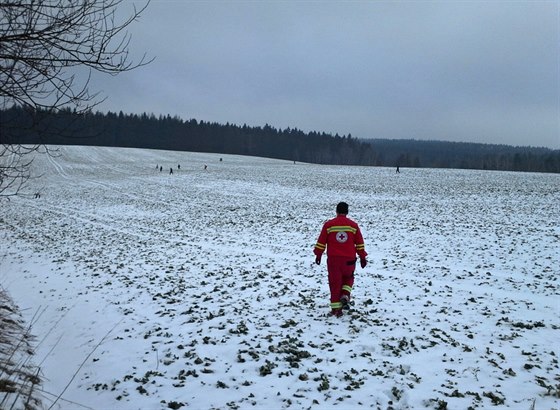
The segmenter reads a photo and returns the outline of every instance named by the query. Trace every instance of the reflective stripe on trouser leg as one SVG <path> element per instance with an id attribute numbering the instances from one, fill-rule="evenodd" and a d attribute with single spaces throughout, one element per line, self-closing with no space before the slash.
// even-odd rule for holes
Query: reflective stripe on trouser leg
<path id="1" fill-rule="evenodd" d="M 342 307 L 342 303 L 340 302 L 332 302 L 330 305 L 333 310 L 337 309 L 341 309 Z"/>
<path id="2" fill-rule="evenodd" d="M 354 279 L 354 270 L 355 266 L 348 266 L 349 269 L 344 272 L 342 279 L 341 294 L 350 297 L 350 293 L 351 293 L 353 289 Z"/>

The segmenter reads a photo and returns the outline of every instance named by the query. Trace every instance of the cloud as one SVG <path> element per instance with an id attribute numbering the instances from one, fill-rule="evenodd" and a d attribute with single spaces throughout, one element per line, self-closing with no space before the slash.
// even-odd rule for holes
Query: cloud
<path id="1" fill-rule="evenodd" d="M 132 27 L 134 55 L 146 52 L 157 57 L 151 65 L 114 78 L 95 76 L 95 85 L 105 89 L 108 100 L 101 108 L 176 114 L 182 117 L 241 124 L 299 128 L 365 137 L 441 139 L 523 145 L 530 144 L 560 148 L 560 100 L 559 69 L 560 53 L 559 4 L 555 2 L 233 2 L 189 2 L 157 1 L 151 3 L 141 20 Z"/>

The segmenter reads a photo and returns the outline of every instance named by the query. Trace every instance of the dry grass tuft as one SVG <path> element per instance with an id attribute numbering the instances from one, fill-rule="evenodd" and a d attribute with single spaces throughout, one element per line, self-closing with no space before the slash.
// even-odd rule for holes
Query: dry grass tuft
<path id="1" fill-rule="evenodd" d="M 41 383 L 39 375 L 39 368 L 32 363 L 31 359 L 34 353 L 32 347 L 33 338 L 30 332 L 30 327 L 26 327 L 23 319 L 14 303 L 5 290 L 0 287 L 0 408 L 8 410 L 17 409 L 33 410 L 41 408 L 40 394 L 37 388 Z"/>

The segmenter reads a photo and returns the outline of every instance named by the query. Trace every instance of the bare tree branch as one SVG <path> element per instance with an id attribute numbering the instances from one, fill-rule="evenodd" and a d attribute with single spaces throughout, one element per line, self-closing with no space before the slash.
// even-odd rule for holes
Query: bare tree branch
<path id="1" fill-rule="evenodd" d="M 87 113 L 104 100 L 99 93 L 90 91 L 89 87 L 92 71 L 114 75 L 146 65 L 152 61 L 144 54 L 139 61 L 131 61 L 129 51 L 131 36 L 127 31 L 128 26 L 138 19 L 149 3 L 138 9 L 134 5 L 130 14 L 122 19 L 117 18 L 117 12 L 126 0 L 13 0 L 0 2 L 0 109 L 4 110 L 15 105 L 45 112 L 55 112 L 65 109 L 72 109 L 79 113 Z M 21 148 L 8 148 L 5 142 L 10 140 L 9 132 L 14 128 L 0 116 L 0 197 L 17 195 L 30 177 L 29 171 L 32 161 L 24 159 L 30 154 L 39 150 L 40 146 Z M 80 82 L 77 69 L 84 68 L 89 72 Z"/>

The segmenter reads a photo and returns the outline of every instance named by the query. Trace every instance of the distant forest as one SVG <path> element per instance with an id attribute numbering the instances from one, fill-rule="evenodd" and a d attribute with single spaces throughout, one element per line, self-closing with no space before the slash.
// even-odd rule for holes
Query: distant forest
<path id="1" fill-rule="evenodd" d="M 545 148 L 435 141 L 375 139 L 357 139 L 350 135 L 342 136 L 319 132 L 304 132 L 295 128 L 277 129 L 269 125 L 255 127 L 183 119 L 169 116 L 156 116 L 152 114 L 97 113 L 77 114 L 69 110 L 53 113 L 37 110 L 30 111 L 19 107 L 0 110 L 0 144 L 40 144 L 127 147 L 247 155 L 321 164 L 430 168 L 452 168 L 560 173 L 560 151 Z"/>

